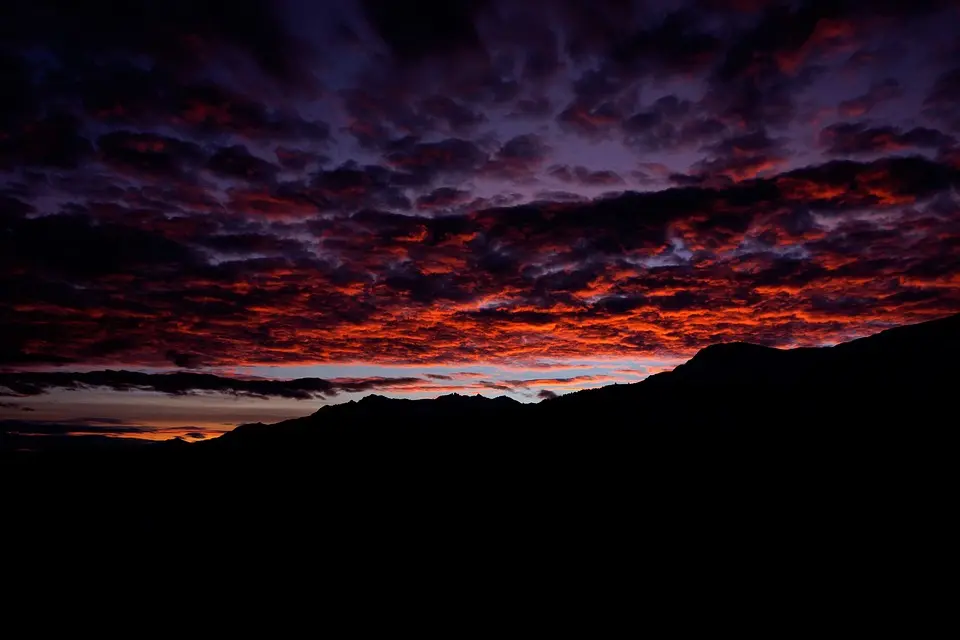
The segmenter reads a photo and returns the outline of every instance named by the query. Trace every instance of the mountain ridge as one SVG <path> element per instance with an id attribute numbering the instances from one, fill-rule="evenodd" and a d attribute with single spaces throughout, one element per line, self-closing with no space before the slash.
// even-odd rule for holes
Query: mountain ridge
<path id="1" fill-rule="evenodd" d="M 815 427 L 841 417 L 847 425 L 890 424 L 924 415 L 935 421 L 937 413 L 949 411 L 950 388 L 960 381 L 954 363 L 960 362 L 960 314 L 888 329 L 831 346 L 782 349 L 745 342 L 716 343 L 703 348 L 686 362 L 637 382 L 585 389 L 526 405 L 504 395 L 492 397 L 451 393 L 434 398 L 403 399 L 374 394 L 344 403 L 323 406 L 311 414 L 271 424 L 245 423 L 218 437 L 196 443 L 125 443 L 120 439 L 89 438 L 36 440 L 63 454 L 97 450 L 113 454 L 181 451 L 202 455 L 241 451 L 308 452 L 316 448 L 378 446 L 378 439 L 403 449 L 405 436 L 418 441 L 422 449 L 453 442 L 458 429 L 463 431 L 465 440 L 515 443 L 520 439 L 590 438 L 598 431 L 629 430 L 623 437 L 651 437 L 651 433 L 711 426 L 724 429 L 765 426 L 772 424 Z"/>
<path id="2" fill-rule="evenodd" d="M 689 360 L 670 371 L 658 373 L 636 383 L 610 385 L 570 393 L 533 404 L 522 404 L 503 395 L 495 398 L 449 394 L 432 399 L 395 399 L 373 394 L 354 402 L 324 407 L 311 415 L 270 425 L 245 426 L 214 439 L 191 446 L 204 449 L 233 448 L 253 450 L 280 446 L 284 438 L 318 447 L 326 437 L 341 442 L 363 431 L 366 444 L 381 437 L 392 442 L 405 436 L 415 438 L 427 433 L 447 441 L 457 429 L 486 432 L 493 438 L 556 437 L 575 432 L 630 427 L 662 430 L 662 425 L 734 427 L 759 426 L 761 414 L 776 416 L 779 423 L 795 425 L 807 420 L 811 427 L 835 415 L 854 422 L 859 411 L 863 422 L 884 421 L 904 411 L 932 411 L 935 407 L 915 404 L 929 403 L 944 387 L 957 383 L 958 377 L 949 363 L 960 360 L 960 313 L 944 318 L 898 327 L 834 346 L 781 349 L 743 342 L 719 343 L 703 348 Z M 880 405 L 870 406 L 861 401 L 864 392 L 878 393 Z"/>
<path id="3" fill-rule="evenodd" d="M 949 504 L 954 452 L 956 363 L 960 358 L 960 314 L 830 347 L 783 350 L 737 346 L 713 347 L 670 372 L 659 373 L 637 383 L 585 390 L 532 404 L 450 394 L 439 400 L 395 400 L 379 396 L 323 408 L 311 415 L 270 425 L 249 423 L 215 439 L 194 443 L 162 443 L 125 450 L 77 451 L 4 457 L 0 469 L 8 486 L 21 487 L 5 514 L 27 540 L 41 532 L 83 527 L 107 538 L 127 526 L 181 540 L 185 531 L 203 530 L 230 537 L 238 531 L 287 532 L 316 528 L 324 535 L 342 530 L 345 545 L 362 541 L 365 551 L 397 536 L 407 544 L 436 544 L 438 532 L 461 532 L 471 551 L 525 528 L 539 544 L 567 533 L 571 545 L 593 544 L 605 549 L 614 534 L 632 549 L 652 527 L 680 519 L 690 544 L 730 518 L 769 527 L 771 509 L 782 507 L 781 526 L 792 531 L 800 511 L 824 519 L 832 530 L 837 518 L 859 519 L 867 495 L 875 512 L 886 518 L 892 501 L 934 514 Z M 735 516 L 729 512 L 738 499 L 745 505 Z"/>

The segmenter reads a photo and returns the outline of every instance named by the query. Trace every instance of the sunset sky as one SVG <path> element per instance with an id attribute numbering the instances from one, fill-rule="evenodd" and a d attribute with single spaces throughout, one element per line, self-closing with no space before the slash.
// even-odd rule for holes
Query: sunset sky
<path id="1" fill-rule="evenodd" d="M 282 420 L 373 393 L 396 397 L 431 397 L 456 391 L 532 402 L 576 389 L 638 380 L 683 361 L 710 343 L 741 340 L 782 347 L 829 344 L 960 310 L 960 1 L 570 0 L 205 0 L 129 1 L 6 0 L 0 7 L 0 72 L 6 97 L 0 104 L 0 421 L 32 433 L 204 438 L 242 422 Z"/>

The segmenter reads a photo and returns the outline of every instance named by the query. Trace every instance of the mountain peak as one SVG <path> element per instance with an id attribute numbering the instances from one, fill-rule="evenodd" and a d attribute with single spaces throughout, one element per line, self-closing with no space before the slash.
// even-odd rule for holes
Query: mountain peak
<path id="1" fill-rule="evenodd" d="M 744 342 L 729 342 L 711 345 L 702 349 L 686 363 L 677 368 L 689 372 L 693 371 L 704 372 L 709 370 L 718 373 L 729 372 L 733 370 L 743 371 L 748 370 L 764 369 L 779 361 L 786 352 L 782 350 L 752 343 Z"/>
<path id="2" fill-rule="evenodd" d="M 358 401 L 358 404 L 366 404 L 366 405 L 386 402 L 392 399 L 379 394 L 370 394 L 365 396 Z"/>
<path id="3" fill-rule="evenodd" d="M 773 352 L 778 352 L 778 349 L 748 342 L 737 341 L 733 342 L 716 343 L 703 348 L 690 360 L 698 360 L 724 358 L 757 357 L 762 357 Z"/>

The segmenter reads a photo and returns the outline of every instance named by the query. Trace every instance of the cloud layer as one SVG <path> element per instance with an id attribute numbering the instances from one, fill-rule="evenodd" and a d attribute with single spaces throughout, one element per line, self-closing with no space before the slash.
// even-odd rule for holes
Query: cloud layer
<path id="1" fill-rule="evenodd" d="M 456 372 L 449 374 L 426 374 L 422 376 L 320 379 L 316 378 L 279 379 L 245 378 L 192 372 L 148 373 L 120 370 L 103 370 L 87 372 L 25 371 L 0 374 L 0 396 L 19 400 L 35 398 L 56 391 L 108 390 L 118 392 L 150 392 L 172 396 L 230 396 L 242 398 L 304 400 L 333 398 L 341 394 L 356 394 L 374 391 L 417 393 L 516 392 L 547 388 L 578 389 L 611 382 L 638 380 L 642 373 L 635 371 L 620 372 L 615 375 L 588 374 L 567 377 L 498 379 L 476 372 Z M 3 402 L 0 407 L 30 411 L 30 407 L 14 402 Z"/>
<path id="2" fill-rule="evenodd" d="M 458 364 L 532 362 L 548 359 L 682 357 L 713 341 L 748 340 L 773 345 L 818 344 L 960 310 L 960 10 L 955 2 L 720 2 L 633 3 L 616 1 L 280 3 L 244 0 L 223 14 L 215 2 L 137 3 L 137 10 L 118 11 L 114 2 L 6 2 L 0 63 L 10 100 L 0 106 L 0 363 L 10 370 L 49 365 L 199 368 L 302 363 Z M 86 385 L 177 393 L 208 392 L 287 398 L 327 396 L 355 390 L 423 386 L 424 379 L 260 381 L 217 378 L 191 371 L 168 376 L 102 371 L 58 378 L 7 378 L 16 394 Z"/>

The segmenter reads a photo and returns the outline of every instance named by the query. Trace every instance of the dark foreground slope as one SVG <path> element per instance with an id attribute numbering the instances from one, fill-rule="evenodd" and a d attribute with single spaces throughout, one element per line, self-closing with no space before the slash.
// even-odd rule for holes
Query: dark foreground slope
<path id="1" fill-rule="evenodd" d="M 636 383 L 574 393 L 534 405 L 524 405 L 505 398 L 446 396 L 433 400 L 394 400 L 377 396 L 321 409 L 311 416 L 272 425 L 245 425 L 217 439 L 197 444 L 171 443 L 132 450 L 7 456 L 3 461 L 7 531 L 131 529 L 173 535 L 200 531 L 320 528 L 360 540 L 422 531 L 426 524 L 456 538 L 456 532 L 497 536 L 526 523 L 541 533 L 584 529 L 636 535 L 637 517 L 656 512 L 658 520 L 708 510 L 710 517 L 729 518 L 732 501 L 753 495 L 767 508 L 807 500 L 806 507 L 829 505 L 837 517 L 853 517 L 869 505 L 900 503 L 912 509 L 930 505 L 948 484 L 957 409 L 960 319 L 959 315 L 881 333 L 830 348 L 778 350 L 745 343 L 709 346 L 676 370 Z M 804 498 L 812 487 L 819 487 L 818 498 Z"/>

